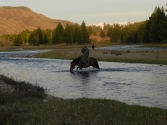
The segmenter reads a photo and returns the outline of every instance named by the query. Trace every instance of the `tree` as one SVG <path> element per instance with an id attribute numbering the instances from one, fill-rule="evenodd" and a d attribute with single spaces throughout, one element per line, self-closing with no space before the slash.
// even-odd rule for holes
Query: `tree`
<path id="1" fill-rule="evenodd" d="M 93 25 L 91 26 L 93 31 L 93 35 L 95 35 L 99 33 L 99 35 L 102 29 L 102 27 L 100 26 Z"/>
<path id="2" fill-rule="evenodd" d="M 93 34 L 93 30 L 91 26 L 88 26 L 87 29 L 89 35 L 92 35 Z"/>
<path id="3" fill-rule="evenodd" d="M 120 27 L 122 28 L 121 39 L 122 44 L 123 43 L 127 43 L 128 42 L 127 38 L 129 30 L 129 26 L 127 25 Z"/>
<path id="4" fill-rule="evenodd" d="M 37 43 L 35 44 L 43 44 L 44 43 L 43 40 L 43 33 L 40 27 L 38 27 L 38 29 L 36 31 L 35 35 Z"/>
<path id="5" fill-rule="evenodd" d="M 65 32 L 66 36 L 66 40 L 65 40 L 67 44 L 71 44 L 74 43 L 73 33 L 72 29 L 73 28 L 68 25 L 70 24 L 66 24 Z"/>
<path id="6" fill-rule="evenodd" d="M 105 37 L 106 36 L 104 30 L 102 29 L 100 33 L 100 37 Z"/>
<path id="7" fill-rule="evenodd" d="M 53 44 L 57 44 L 65 42 L 65 32 L 63 27 L 61 23 L 58 23 L 57 27 L 56 28 L 53 32 L 52 37 L 52 42 Z"/>
<path id="8" fill-rule="evenodd" d="M 136 39 L 137 35 L 136 30 L 130 30 L 127 35 L 127 42 L 125 43 L 136 43 L 137 42 Z"/>
<path id="9" fill-rule="evenodd" d="M 111 37 L 112 32 L 113 28 L 111 25 L 108 29 L 107 34 L 108 37 Z"/>
<path id="10" fill-rule="evenodd" d="M 43 39 L 43 43 L 46 44 L 51 44 L 52 34 L 52 30 L 48 29 L 47 29 L 43 31 L 44 38 Z"/>
<path id="11" fill-rule="evenodd" d="M 82 44 L 86 43 L 90 43 L 90 41 L 88 31 L 87 31 L 85 22 L 83 21 L 81 25 L 81 42 Z"/>
<path id="12" fill-rule="evenodd" d="M 110 35 L 110 40 L 111 42 L 115 42 L 119 40 L 121 40 L 121 26 L 119 24 L 115 24 L 114 23 L 113 28 Z"/>
<path id="13" fill-rule="evenodd" d="M 23 41 L 23 43 L 27 43 L 28 41 L 28 36 L 30 33 L 31 32 L 27 29 L 23 31 L 20 33 L 20 35 Z"/>
<path id="14" fill-rule="evenodd" d="M 49 39 L 45 33 L 43 39 L 43 44 L 49 44 Z"/>
<path id="15" fill-rule="evenodd" d="M 36 40 L 34 34 L 34 32 L 31 32 L 29 37 L 28 41 L 30 45 L 36 45 Z"/>
<path id="16" fill-rule="evenodd" d="M 23 41 L 20 35 L 21 34 L 17 35 L 17 37 L 15 39 L 14 44 L 15 46 L 19 46 L 23 44 Z"/>
<path id="17" fill-rule="evenodd" d="M 147 22 L 148 21 L 144 21 L 140 26 L 137 31 L 137 41 L 143 43 L 144 41 L 144 37 L 145 29 Z"/>
<path id="18" fill-rule="evenodd" d="M 81 32 L 80 28 L 78 24 L 75 24 L 74 29 L 74 43 L 78 43 L 81 44 Z"/>
<path id="19" fill-rule="evenodd" d="M 105 23 L 103 25 L 103 29 L 106 33 L 110 28 L 110 25 Z"/>
<path id="20" fill-rule="evenodd" d="M 151 20 L 150 22 L 151 18 L 151 17 L 148 18 L 150 19 L 146 21 L 146 25 L 144 29 L 143 37 L 143 41 L 146 43 L 150 43 L 151 41 L 149 39 L 150 25 Z"/>
<path id="21" fill-rule="evenodd" d="M 167 15 L 166 17 L 165 15 L 164 20 L 162 20 L 160 25 L 160 29 L 158 33 L 160 38 L 162 39 L 160 40 L 167 40 Z M 167 8 L 166 11 L 167 13 Z M 166 3 L 166 5 L 167 5 L 167 4 Z"/>
<path id="22" fill-rule="evenodd" d="M 150 41 L 156 43 L 154 42 L 159 42 L 161 39 L 159 36 L 158 32 L 160 31 L 160 27 L 163 19 L 164 20 L 165 19 L 165 15 L 163 7 L 161 9 L 158 7 L 157 6 L 151 16 L 150 25 L 149 35 L 149 39 Z"/>

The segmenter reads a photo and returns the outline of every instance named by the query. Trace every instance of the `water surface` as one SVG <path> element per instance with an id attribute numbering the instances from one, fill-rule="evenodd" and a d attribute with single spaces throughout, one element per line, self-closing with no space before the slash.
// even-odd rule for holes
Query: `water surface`
<path id="1" fill-rule="evenodd" d="M 16 80 L 29 82 L 33 84 L 38 84 L 46 88 L 48 93 L 57 97 L 68 98 L 83 98 L 81 97 L 90 98 L 103 98 L 117 100 L 131 104 L 148 106 L 153 107 L 158 107 L 167 109 L 167 66 L 165 65 L 140 64 L 121 63 L 103 62 L 99 62 L 101 70 L 97 70 L 90 68 L 86 69 L 82 72 L 74 71 L 73 73 L 69 72 L 70 64 L 70 60 L 47 59 L 29 58 L 21 58 L 26 56 L 22 53 L 31 56 L 39 51 L 24 51 L 22 52 L 6 52 L 0 53 L 0 74 L 3 74 Z"/>

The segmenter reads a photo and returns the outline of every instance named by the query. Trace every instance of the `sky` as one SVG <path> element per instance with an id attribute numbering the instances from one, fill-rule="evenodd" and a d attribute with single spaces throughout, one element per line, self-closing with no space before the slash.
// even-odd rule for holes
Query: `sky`
<path id="1" fill-rule="evenodd" d="M 90 25 L 94 24 L 94 25 L 106 23 L 107 24 L 121 23 L 122 24 L 129 22 L 133 23 L 143 21 L 149 19 L 149 18 L 154 11 L 155 7 L 157 6 L 167 8 L 166 4 L 167 0 L 0 0 L 0 6 L 25 6 L 29 8 L 35 12 L 39 14 L 42 14 L 50 18 L 55 19 L 67 20 L 76 23 L 81 24 L 83 20 L 87 24 L 85 25 Z"/>

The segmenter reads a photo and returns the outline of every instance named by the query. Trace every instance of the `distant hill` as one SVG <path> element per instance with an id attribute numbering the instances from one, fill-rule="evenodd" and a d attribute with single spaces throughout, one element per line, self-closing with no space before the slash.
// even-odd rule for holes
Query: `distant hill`
<path id="1" fill-rule="evenodd" d="M 74 23 L 69 21 L 63 20 L 51 19 L 41 14 L 39 14 L 26 7 L 22 6 L 18 7 L 14 7 L 7 6 L 3 7 L 0 7 L 0 35 L 9 34 L 17 34 L 22 31 L 26 29 L 30 30 L 31 31 L 38 28 L 39 26 L 42 29 L 52 29 L 56 28 L 56 27 L 59 22 L 64 26 L 68 23 L 69 24 L 74 24 Z"/>

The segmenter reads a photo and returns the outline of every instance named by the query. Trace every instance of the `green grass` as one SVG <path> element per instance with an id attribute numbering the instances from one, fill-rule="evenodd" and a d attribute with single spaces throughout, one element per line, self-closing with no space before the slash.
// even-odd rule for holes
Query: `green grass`
<path id="1" fill-rule="evenodd" d="M 151 59 L 152 60 L 144 59 L 136 59 L 126 58 L 128 59 L 122 58 L 111 58 L 113 59 L 109 58 L 111 59 L 99 59 L 99 61 L 115 62 L 119 62 L 132 63 L 137 63 L 152 64 L 162 64 L 167 65 L 167 60 L 163 60 Z"/>
<path id="2" fill-rule="evenodd" d="M 151 43 L 149 44 L 142 44 L 142 47 L 157 48 L 157 47 L 160 48 L 167 48 L 167 43 Z"/>
<path id="3" fill-rule="evenodd" d="M 0 80 L 4 80 L 8 84 L 14 86 L 18 91 L 11 93 L 4 93 L 0 92 L 0 124 L 3 125 L 62 125 L 167 125 L 167 110 L 165 109 L 144 107 L 144 106 L 129 105 L 118 101 L 103 99 L 89 99 L 85 98 L 75 99 L 67 99 L 53 98 L 47 102 L 42 101 L 47 99 L 44 89 L 38 86 L 34 86 L 27 83 L 21 82 L 17 82 L 3 76 L 0 76 Z"/>
<path id="4" fill-rule="evenodd" d="M 137 58 L 137 59 L 132 58 L 134 59 L 130 58 L 111 58 L 105 59 L 102 57 L 103 58 L 99 57 L 98 56 L 98 61 L 102 61 L 113 62 L 118 62 L 133 63 L 138 63 L 153 64 L 162 64 L 167 65 L 167 60 L 149 59 L 141 59 Z M 58 59 L 63 59 L 72 60 L 77 57 L 76 55 L 72 54 L 65 54 L 62 52 L 48 51 L 50 52 L 40 53 L 35 55 L 36 58 L 43 58 Z"/>
<path id="5" fill-rule="evenodd" d="M 64 57 L 63 56 L 60 52 L 58 53 L 52 52 L 54 51 L 48 51 L 50 52 L 40 53 L 35 55 L 35 57 L 40 58 L 45 58 L 56 59 L 54 58 L 59 59 L 65 58 L 64 59 L 66 58 Z"/>
<path id="6" fill-rule="evenodd" d="M 67 55 L 61 52 L 54 52 L 54 49 L 53 51 L 49 51 L 44 53 L 39 53 L 34 56 L 34 57 L 39 58 L 43 58 L 56 59 L 64 59 L 71 60 L 75 58 L 76 58 L 76 56 L 72 54 L 67 54 Z"/>
<path id="7" fill-rule="evenodd" d="M 80 48 L 84 46 L 81 44 L 67 44 L 63 43 L 65 44 L 50 45 L 49 44 L 47 45 L 31 46 L 26 45 L 28 46 L 1 46 L 0 44 L 0 52 L 7 51 L 13 51 L 18 49 L 16 48 L 21 48 L 25 50 L 33 50 L 48 49 L 67 49 L 76 48 Z M 99 47 L 112 45 L 111 44 L 111 42 L 109 41 L 102 41 L 104 42 L 95 43 L 95 47 Z M 89 47 L 91 47 L 91 44 L 85 44 Z"/>

